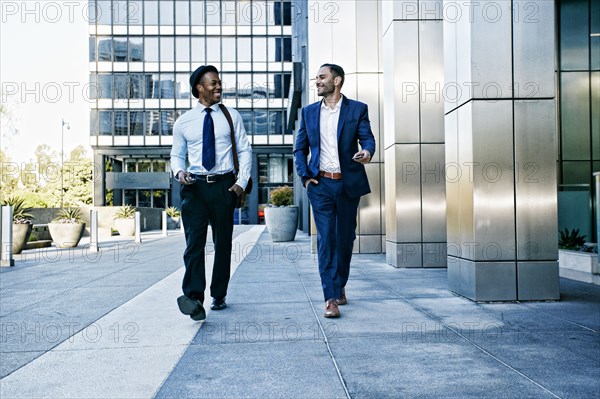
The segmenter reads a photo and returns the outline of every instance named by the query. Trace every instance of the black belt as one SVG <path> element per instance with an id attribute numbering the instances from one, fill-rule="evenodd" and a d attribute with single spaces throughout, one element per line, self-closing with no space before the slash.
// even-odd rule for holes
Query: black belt
<path id="1" fill-rule="evenodd" d="M 229 179 L 234 179 L 234 175 L 232 171 L 227 173 L 223 174 L 210 174 L 206 175 L 190 174 L 198 181 L 202 181 L 208 183 L 213 183 L 224 180 Z"/>

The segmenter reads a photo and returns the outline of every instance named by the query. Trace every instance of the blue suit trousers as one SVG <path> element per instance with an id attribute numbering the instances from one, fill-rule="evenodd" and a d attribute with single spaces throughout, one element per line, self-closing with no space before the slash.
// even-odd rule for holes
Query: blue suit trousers
<path id="1" fill-rule="evenodd" d="M 307 193 L 312 209 L 317 231 L 318 263 L 324 297 L 325 300 L 340 298 L 342 289 L 346 284 L 349 276 L 350 266 L 354 242 L 356 238 L 357 212 L 360 198 L 351 198 L 344 191 L 342 180 L 334 180 L 323 177 L 319 179 L 319 184 L 308 184 Z"/>

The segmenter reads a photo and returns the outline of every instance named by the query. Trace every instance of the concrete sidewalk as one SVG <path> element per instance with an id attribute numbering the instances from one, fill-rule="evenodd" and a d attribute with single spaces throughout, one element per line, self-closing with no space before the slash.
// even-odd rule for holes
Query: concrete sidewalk
<path id="1" fill-rule="evenodd" d="M 107 250 L 95 264 L 78 252 L 51 263 L 46 257 L 0 271 L 0 397 L 103 398 L 338 398 L 470 397 L 477 398 L 595 398 L 600 397 L 600 286 L 561 278 L 561 302 L 478 304 L 448 292 L 445 269 L 395 269 L 385 264 L 385 255 L 355 255 L 347 289 L 348 305 L 340 307 L 343 316 L 338 320 L 323 319 L 323 301 L 315 256 L 309 253 L 309 239 L 300 232 L 294 243 L 272 243 L 262 226 L 236 226 L 234 245 L 234 273 L 229 289 L 227 310 L 209 313 L 205 322 L 197 323 L 178 313 L 175 299 L 180 293 L 184 242 L 180 232 L 167 237 L 147 235 L 141 246 Z M 125 255 L 138 263 L 124 263 Z"/>

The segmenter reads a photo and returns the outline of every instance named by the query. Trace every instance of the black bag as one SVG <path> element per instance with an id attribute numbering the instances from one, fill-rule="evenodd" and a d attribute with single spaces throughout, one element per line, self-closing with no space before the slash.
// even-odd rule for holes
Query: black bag
<path id="1" fill-rule="evenodd" d="M 224 114 L 229 124 L 231 133 L 232 149 L 235 174 L 237 176 L 239 172 L 239 162 L 237 153 L 237 149 L 235 137 L 235 133 L 232 118 L 227 108 L 223 104 L 219 104 L 220 108 Z M 251 176 L 248 180 L 247 186 L 244 191 L 237 199 L 236 208 L 240 208 L 244 206 L 246 200 L 246 196 L 251 193 L 253 184 Z"/>

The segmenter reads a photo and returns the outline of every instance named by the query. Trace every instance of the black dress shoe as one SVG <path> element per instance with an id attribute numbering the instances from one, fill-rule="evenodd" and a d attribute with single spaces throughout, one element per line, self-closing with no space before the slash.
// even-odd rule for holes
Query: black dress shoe
<path id="1" fill-rule="evenodd" d="M 227 305 L 224 298 L 216 298 L 212 300 L 211 310 L 222 310 L 226 308 L 228 306 Z"/>
<path id="2" fill-rule="evenodd" d="M 178 305 L 180 310 L 183 314 L 188 315 L 194 320 L 197 321 L 204 320 L 206 317 L 206 313 L 201 301 L 189 298 L 182 294 L 177 300 Z"/>

